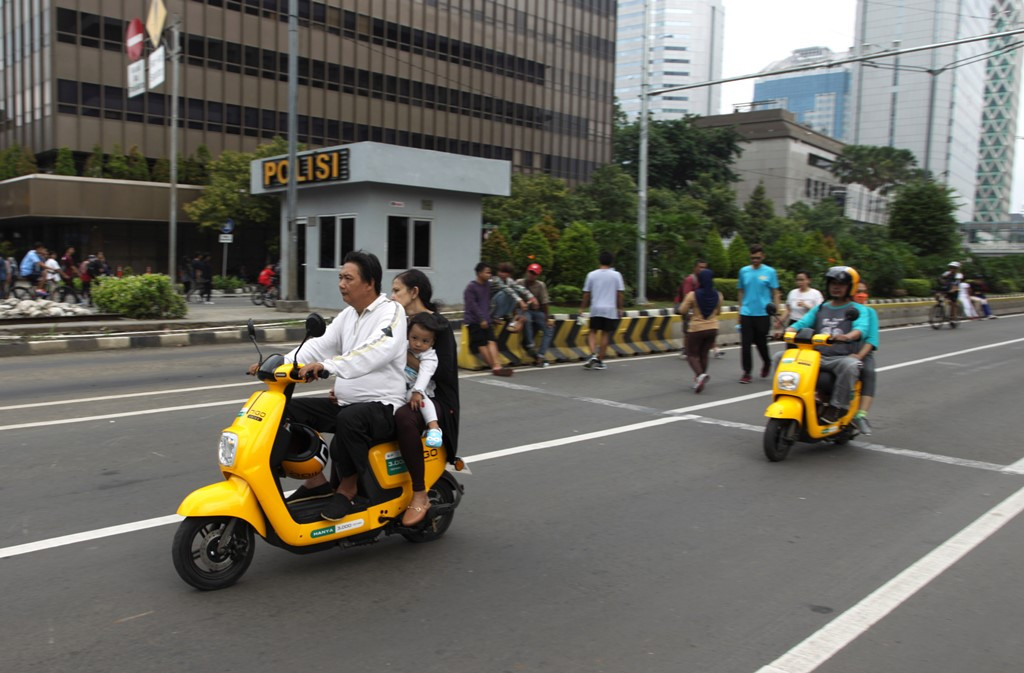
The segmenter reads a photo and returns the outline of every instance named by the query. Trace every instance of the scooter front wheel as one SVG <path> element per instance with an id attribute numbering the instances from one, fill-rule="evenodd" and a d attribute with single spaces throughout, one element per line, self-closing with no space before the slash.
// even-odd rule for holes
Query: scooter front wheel
<path id="1" fill-rule="evenodd" d="M 765 455 L 769 461 L 779 462 L 785 459 L 795 440 L 796 421 L 792 419 L 783 419 L 773 418 L 768 421 L 763 438 L 763 447 Z"/>
<path id="2" fill-rule="evenodd" d="M 175 569 L 183 580 L 195 588 L 206 591 L 221 589 L 232 585 L 244 574 L 253 559 L 255 548 L 255 537 L 253 527 L 244 520 L 231 517 L 190 517 L 182 521 L 174 537 L 172 549 L 172 556 Z"/>

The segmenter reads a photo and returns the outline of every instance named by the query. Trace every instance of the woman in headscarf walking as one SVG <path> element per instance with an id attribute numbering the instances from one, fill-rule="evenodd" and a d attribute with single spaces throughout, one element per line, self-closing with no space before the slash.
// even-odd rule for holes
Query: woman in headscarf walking
<path id="1" fill-rule="evenodd" d="M 718 318 L 723 302 L 723 295 L 715 289 L 712 269 L 705 268 L 697 274 L 698 285 L 696 290 L 688 293 L 683 299 L 678 308 L 678 312 L 683 315 L 692 309 L 693 313 L 685 337 L 685 346 L 688 363 L 694 372 L 695 378 L 692 387 L 695 393 L 701 393 L 709 379 L 708 370 L 708 355 L 714 345 L 718 330 Z"/>

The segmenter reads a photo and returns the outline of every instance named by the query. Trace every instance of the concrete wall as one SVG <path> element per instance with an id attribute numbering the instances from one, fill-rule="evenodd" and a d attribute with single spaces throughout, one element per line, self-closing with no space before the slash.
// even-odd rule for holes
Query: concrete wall
<path id="1" fill-rule="evenodd" d="M 462 304 L 462 291 L 473 275 L 473 267 L 479 259 L 480 244 L 481 201 L 479 195 L 437 191 L 404 186 L 361 183 L 357 185 L 342 184 L 303 191 L 298 202 L 298 217 L 306 218 L 305 297 L 311 307 L 329 308 L 343 305 L 337 286 L 338 268 L 319 268 L 320 254 L 320 216 L 349 216 L 355 217 L 354 246 L 376 254 L 384 267 L 382 290 L 389 292 L 393 278 L 407 267 L 388 269 L 388 217 L 393 216 L 407 217 L 411 220 L 427 220 L 431 222 L 430 266 L 421 268 L 431 280 L 435 298 L 447 304 Z"/>

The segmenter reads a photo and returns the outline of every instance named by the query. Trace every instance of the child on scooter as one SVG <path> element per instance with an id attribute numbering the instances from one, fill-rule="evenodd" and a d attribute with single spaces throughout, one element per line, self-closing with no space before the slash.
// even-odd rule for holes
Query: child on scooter
<path id="1" fill-rule="evenodd" d="M 435 385 L 432 378 L 438 367 L 438 357 L 433 347 L 439 326 L 431 313 L 423 312 L 415 315 L 409 320 L 407 364 L 404 369 L 406 377 L 409 406 L 414 410 L 419 410 L 427 426 L 425 446 L 436 448 L 442 446 L 442 432 L 439 425 L 436 410 L 431 398 Z"/>

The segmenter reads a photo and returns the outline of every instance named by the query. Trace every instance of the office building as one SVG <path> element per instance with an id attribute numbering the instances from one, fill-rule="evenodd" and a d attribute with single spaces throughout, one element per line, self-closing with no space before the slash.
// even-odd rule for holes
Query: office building
<path id="1" fill-rule="evenodd" d="M 721 0 L 625 0 L 618 3 L 615 79 L 615 96 L 628 118 L 634 120 L 639 116 L 642 70 L 645 60 L 643 52 L 644 14 L 645 3 L 649 3 L 650 24 L 648 28 L 649 52 L 646 57 L 649 73 L 649 91 L 718 79 L 722 76 L 724 12 Z M 681 119 L 688 115 L 713 115 L 718 113 L 721 96 L 719 85 L 669 93 L 651 98 L 649 108 L 653 118 L 662 120 Z"/>
<path id="2" fill-rule="evenodd" d="M 762 77 L 755 82 L 753 108 L 758 109 L 780 108 L 788 110 L 794 114 L 798 123 L 841 141 L 845 141 L 847 100 L 849 96 L 850 74 L 848 65 L 833 68 Z M 768 72 L 823 63 L 848 57 L 846 53 L 836 54 L 826 47 L 809 47 L 795 50 L 785 59 L 770 64 L 763 72 Z"/>
<path id="3" fill-rule="evenodd" d="M 509 161 L 514 172 L 545 172 L 572 182 L 585 181 L 595 168 L 610 161 L 616 6 L 611 0 L 363 0 L 299 2 L 298 141 L 311 148 L 368 141 Z M 136 147 L 151 161 L 169 155 L 170 63 L 165 84 L 134 98 L 126 95 L 125 27 L 131 18 L 145 19 L 151 0 L 8 0 L 0 4 L 0 149 L 16 144 L 31 148 L 45 171 L 61 146 L 71 148 L 80 164 L 96 144 L 106 151 Z M 224 150 L 248 151 L 287 131 L 288 0 L 165 0 L 170 17 L 180 17 L 182 47 L 179 152 L 186 157 L 204 144 L 215 158 Z M 36 212 L 4 212 L 0 221 L 0 239 L 14 226 L 23 237 L 88 245 L 88 228 L 115 216 L 99 207 L 81 221 L 51 217 L 42 204 Z M 163 251 L 137 263 L 162 267 Z M 153 249 L 160 248 L 159 228 L 152 227 Z"/>
<path id="4" fill-rule="evenodd" d="M 856 144 L 885 145 L 912 150 L 921 166 L 952 189 L 959 204 L 957 216 L 960 221 L 1006 219 L 1008 213 L 1020 82 L 1020 49 L 1007 52 L 999 45 L 980 41 L 944 48 L 927 50 L 853 66 L 849 141 Z M 902 0 L 898 2 L 859 0 L 854 53 L 928 45 L 991 33 L 1010 25 L 1019 25 L 1022 0 Z"/>

